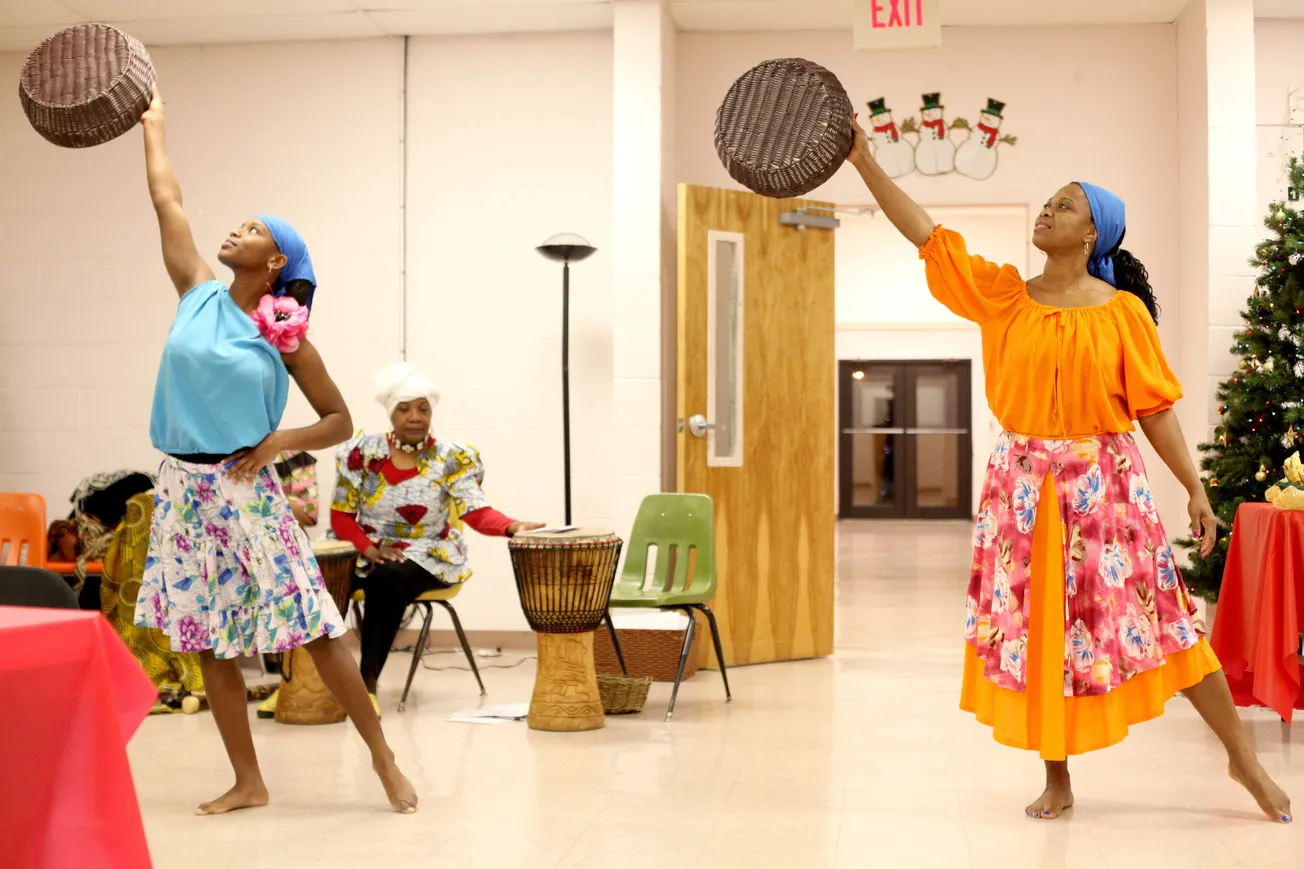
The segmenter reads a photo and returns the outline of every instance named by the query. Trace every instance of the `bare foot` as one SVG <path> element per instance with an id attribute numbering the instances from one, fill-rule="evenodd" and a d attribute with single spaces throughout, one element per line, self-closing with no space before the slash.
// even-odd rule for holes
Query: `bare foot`
<path id="1" fill-rule="evenodd" d="M 1066 810 L 1072 807 L 1074 802 L 1067 761 L 1046 761 L 1046 788 L 1040 797 L 1026 807 L 1025 812 L 1028 817 L 1042 819 L 1056 819 Z"/>
<path id="2" fill-rule="evenodd" d="M 1272 780 L 1256 759 L 1252 757 L 1230 762 L 1228 769 L 1230 777 L 1247 790 L 1270 820 L 1280 823 L 1291 823 L 1290 802 L 1289 797 Z"/>
<path id="3" fill-rule="evenodd" d="M 1070 785 L 1066 782 L 1048 783 L 1046 788 L 1040 797 L 1026 807 L 1025 811 L 1028 817 L 1042 819 L 1056 819 L 1066 810 L 1073 806 L 1074 800 Z"/>
<path id="4" fill-rule="evenodd" d="M 241 809 L 267 806 L 269 799 L 269 795 L 265 786 L 260 782 L 253 785 L 249 785 L 238 783 L 230 790 L 215 800 L 201 804 L 196 811 L 196 815 L 213 815 L 222 814 Z"/>
<path id="5" fill-rule="evenodd" d="M 374 762 L 373 767 L 381 781 L 393 811 L 404 814 L 411 814 L 417 811 L 418 798 L 415 789 L 409 780 L 402 773 L 394 761 L 390 760 L 386 763 Z"/>

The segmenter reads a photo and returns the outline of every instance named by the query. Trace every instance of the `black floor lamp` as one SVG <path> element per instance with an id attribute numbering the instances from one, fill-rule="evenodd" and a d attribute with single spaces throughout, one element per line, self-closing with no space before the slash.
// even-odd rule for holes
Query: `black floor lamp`
<path id="1" fill-rule="evenodd" d="M 565 523 L 568 527 L 572 523 L 572 500 L 569 373 L 569 267 L 571 262 L 580 262 L 590 256 L 597 250 L 583 238 L 577 235 L 566 233 L 551 237 L 536 249 L 548 259 L 563 262 L 562 309 L 562 377 L 565 506 Z"/>

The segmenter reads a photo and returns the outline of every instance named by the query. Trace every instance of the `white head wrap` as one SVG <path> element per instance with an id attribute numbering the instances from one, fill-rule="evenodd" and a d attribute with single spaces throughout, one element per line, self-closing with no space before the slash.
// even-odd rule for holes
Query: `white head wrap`
<path id="1" fill-rule="evenodd" d="M 432 407 L 438 404 L 441 396 L 425 375 L 413 368 L 407 362 L 398 362 L 390 365 L 378 372 L 374 379 L 375 393 L 375 400 L 385 408 L 388 414 L 392 415 L 398 404 L 424 398 L 429 400 Z"/>

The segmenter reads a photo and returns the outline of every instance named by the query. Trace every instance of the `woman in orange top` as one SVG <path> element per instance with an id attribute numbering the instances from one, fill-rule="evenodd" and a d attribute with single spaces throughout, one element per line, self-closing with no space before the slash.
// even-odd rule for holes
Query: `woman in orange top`
<path id="1" fill-rule="evenodd" d="M 967 252 L 963 238 L 939 226 L 878 167 L 857 124 L 850 158 L 891 223 L 921 251 L 931 292 L 944 306 L 981 327 L 988 401 L 1004 429 L 990 460 L 978 518 L 967 606 L 966 651 L 961 707 L 992 728 L 997 742 L 1039 752 L 1046 769 L 1046 790 L 1025 809 L 1030 817 L 1055 818 L 1074 803 L 1066 757 L 1121 742 L 1131 724 L 1157 717 L 1173 694 L 1183 692 L 1228 750 L 1230 776 L 1247 788 L 1270 819 L 1291 822 L 1289 798 L 1268 776 L 1247 744 L 1222 668 L 1194 623 L 1195 611 L 1157 513 L 1132 429 L 1135 419 L 1161 459 L 1188 490 L 1191 529 L 1208 555 L 1217 532 L 1213 513 L 1172 408 L 1182 391 L 1164 358 L 1156 329 L 1158 310 L 1145 268 L 1120 246 L 1125 227 L 1123 202 L 1109 192 L 1081 182 L 1057 190 L 1036 221 L 1032 242 L 1048 256 L 1043 274 L 1025 283 L 1013 266 L 997 266 Z"/>

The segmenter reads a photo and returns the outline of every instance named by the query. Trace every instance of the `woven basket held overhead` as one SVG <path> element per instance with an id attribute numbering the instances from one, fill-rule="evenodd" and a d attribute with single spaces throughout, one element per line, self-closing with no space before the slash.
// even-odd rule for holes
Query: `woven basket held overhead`
<path id="1" fill-rule="evenodd" d="M 843 87 L 832 73 L 818 64 L 799 58 L 769 60 L 748 71 L 732 85 L 716 116 L 715 143 L 720 159 L 733 178 L 756 193 L 778 198 L 800 197 L 817 188 L 834 175 L 850 153 L 853 141 L 852 105 Z"/>
<path id="2" fill-rule="evenodd" d="M 43 42 L 28 58 L 21 73 L 19 95 L 25 113 L 36 131 L 51 143 L 78 149 L 108 142 L 133 128 L 150 104 L 155 75 L 148 53 L 139 41 L 111 26 L 89 23 L 62 30 Z"/>

